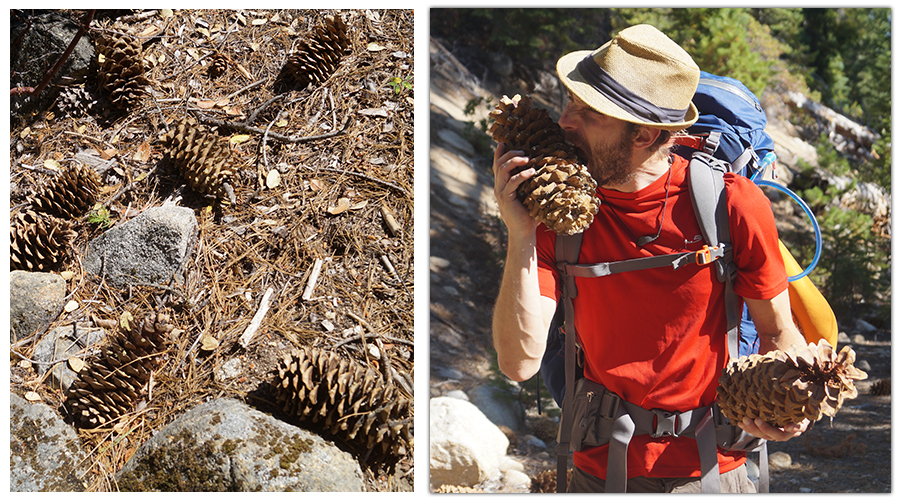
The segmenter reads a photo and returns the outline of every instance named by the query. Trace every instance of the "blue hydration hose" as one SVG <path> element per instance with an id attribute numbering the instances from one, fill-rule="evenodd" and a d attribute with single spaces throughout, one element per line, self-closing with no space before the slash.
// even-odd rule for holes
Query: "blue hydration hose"
<path id="1" fill-rule="evenodd" d="M 816 239 L 816 250 L 812 262 L 799 274 L 788 278 L 788 281 L 796 281 L 808 275 L 817 265 L 821 255 L 822 243 L 822 237 L 820 228 L 816 218 L 807 204 L 795 193 L 791 190 L 777 183 L 756 178 L 776 159 L 774 152 L 768 152 L 759 164 L 760 168 L 753 174 L 751 178 L 757 185 L 771 187 L 776 189 L 788 195 L 800 205 L 813 225 Z"/>

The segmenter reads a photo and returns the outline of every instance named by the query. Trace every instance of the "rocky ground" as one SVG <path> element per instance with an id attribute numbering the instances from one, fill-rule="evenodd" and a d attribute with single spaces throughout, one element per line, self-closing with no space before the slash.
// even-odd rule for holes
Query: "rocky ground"
<path id="1" fill-rule="evenodd" d="M 535 380 L 520 384 L 507 384 L 497 370 L 492 348 L 490 326 L 492 305 L 499 283 L 505 241 L 502 225 L 492 201 L 491 148 L 486 136 L 478 131 L 477 124 L 486 117 L 485 99 L 520 92 L 477 79 L 437 41 L 431 40 L 430 171 L 430 385 L 432 398 L 456 390 L 468 391 L 490 380 L 505 388 L 527 414 L 527 427 L 523 432 L 507 432 L 511 442 L 509 454 L 522 462 L 530 476 L 555 467 L 555 404 L 538 414 L 535 402 Z M 881 330 L 851 318 L 839 318 L 841 332 L 839 347 L 849 343 L 857 353 L 857 362 L 870 376 L 858 385 L 860 396 L 848 402 L 832 421 L 820 420 L 803 437 L 784 443 L 774 443 L 769 446 L 772 492 L 891 492 L 891 331 Z M 808 154 L 813 148 L 791 134 L 790 129 L 778 128 L 772 135 L 788 138 L 779 144 L 781 159 Z M 537 90 L 545 102 L 554 102 L 552 85 Z M 529 435 L 536 436 L 548 444 L 547 448 L 527 444 Z"/>
<path id="2" fill-rule="evenodd" d="M 413 326 L 413 14 L 410 10 L 100 10 L 55 80 L 41 94 L 48 102 L 27 96 L 57 60 L 89 13 L 85 10 L 63 10 L 48 18 L 30 11 L 11 11 L 13 85 L 10 164 L 10 223 L 34 204 L 31 196 L 73 162 L 86 164 L 101 174 L 97 206 L 71 223 L 76 235 L 53 272 L 66 276 L 66 307 L 34 335 L 12 339 L 10 391 L 31 401 L 41 401 L 65 416 L 65 391 L 48 386 L 36 372 L 32 352 L 42 333 L 56 326 L 115 324 L 128 314 L 140 319 L 156 307 L 167 311 L 176 332 L 139 412 L 130 413 L 113 428 L 78 432 L 86 447 L 94 451 L 84 483 L 89 491 L 116 489 L 112 478 L 142 442 L 189 409 L 213 398 L 230 397 L 269 411 L 274 409 L 267 390 L 285 352 L 301 345 L 327 351 L 387 373 L 394 369 L 410 387 L 414 367 Z M 198 239 L 182 274 L 165 283 L 137 283 L 119 287 L 83 269 L 82 260 L 88 242 L 166 200 L 191 209 L 198 220 Z M 236 159 L 232 203 L 219 203 L 191 190 L 168 159 L 159 137 L 185 116 L 192 116 L 215 134 Z M 99 77 L 92 40 L 105 29 L 126 32 L 139 37 L 148 90 L 126 109 L 115 111 L 98 85 Z M 309 87 L 289 90 L 275 83 L 287 56 L 311 36 L 329 15 L 341 16 L 348 27 L 349 44 L 333 74 Z M 368 490 L 403 491 L 413 488 L 412 453 L 392 471 L 367 470 Z M 37 48 L 26 48 L 30 37 L 60 23 L 70 30 L 56 42 L 37 42 Z M 238 340 L 252 325 L 254 333 L 246 343 Z M 226 365 L 230 373 L 227 382 L 216 376 Z"/>

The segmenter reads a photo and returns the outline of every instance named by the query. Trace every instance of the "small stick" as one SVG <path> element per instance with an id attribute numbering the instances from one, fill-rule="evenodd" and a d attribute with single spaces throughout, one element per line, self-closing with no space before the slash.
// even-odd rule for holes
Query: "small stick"
<path id="1" fill-rule="evenodd" d="M 323 259 L 319 259 L 317 258 L 314 264 L 306 287 L 302 295 L 302 299 L 305 301 L 309 301 L 311 299 L 314 288 L 323 263 Z"/>
<path id="2" fill-rule="evenodd" d="M 263 319 L 269 308 L 269 300 L 274 291 L 270 286 L 266 291 L 261 300 L 259 308 L 245 331 L 240 338 L 239 342 L 242 347 L 246 348 L 260 326 Z"/>

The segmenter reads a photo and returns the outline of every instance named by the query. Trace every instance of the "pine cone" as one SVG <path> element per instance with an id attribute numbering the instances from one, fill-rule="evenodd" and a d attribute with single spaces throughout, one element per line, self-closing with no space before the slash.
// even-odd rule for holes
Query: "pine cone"
<path id="1" fill-rule="evenodd" d="M 127 109 L 131 107 L 146 94 L 146 86 L 150 83 L 144 73 L 142 57 L 142 46 L 139 39 L 129 34 L 104 28 L 96 39 L 96 47 L 99 59 L 99 69 L 98 74 L 100 86 L 107 93 L 114 106 L 120 109 Z"/>
<path id="2" fill-rule="evenodd" d="M 29 210 L 18 214 L 15 221 L 10 227 L 10 244 L 11 269 L 39 272 L 47 271 L 57 268 L 62 262 L 68 252 L 72 241 L 77 236 L 68 222 L 51 216 L 39 214 Z"/>
<path id="3" fill-rule="evenodd" d="M 511 99 L 505 96 L 489 115 L 495 121 L 490 130 L 493 140 L 507 144 L 507 150 L 522 150 L 529 159 L 528 164 L 515 172 L 534 167 L 536 174 L 518 187 L 518 196 L 534 218 L 558 234 L 575 234 L 584 231 L 592 222 L 601 202 L 596 196 L 596 183 L 578 157 L 574 146 L 566 142 L 561 128 L 552 119 L 546 110 L 533 107 L 533 99 L 517 95 Z"/>
<path id="4" fill-rule="evenodd" d="M 86 428 L 94 428 L 112 423 L 128 412 L 142 395 L 153 371 L 159 366 L 167 335 L 174 329 L 165 313 L 159 312 L 147 315 L 140 323 L 120 325 L 119 333 L 101 353 L 78 373 L 79 378 L 69 388 L 65 404 L 76 425 Z"/>
<path id="5" fill-rule="evenodd" d="M 317 85 L 328 79 L 336 70 L 343 55 L 351 43 L 347 34 L 347 27 L 340 16 L 328 16 L 325 20 L 324 26 L 317 26 L 313 37 L 309 40 L 300 43 L 296 51 L 290 54 L 284 64 L 276 81 L 284 88 L 289 89 L 294 88 L 302 90 L 310 84 Z"/>
<path id="6" fill-rule="evenodd" d="M 303 423 L 315 424 L 351 445 L 361 454 L 371 453 L 371 458 L 377 462 L 392 465 L 411 451 L 411 400 L 400 392 L 394 384 L 386 383 L 376 371 L 323 350 L 305 348 L 286 355 L 278 371 L 276 382 L 276 400 L 286 414 L 296 417 Z"/>
<path id="7" fill-rule="evenodd" d="M 207 70 L 207 74 L 209 78 L 214 79 L 218 78 L 227 71 L 229 62 L 227 57 L 220 53 L 216 53 L 212 58 L 209 66 Z"/>
<path id="8" fill-rule="evenodd" d="M 531 482 L 530 493 L 557 493 L 557 470 L 547 470 L 531 477 Z M 571 481 L 573 473 L 573 469 L 567 469 L 567 483 Z"/>
<path id="9" fill-rule="evenodd" d="M 221 140 L 216 134 L 209 132 L 192 117 L 188 117 L 176 123 L 161 139 L 166 145 L 167 153 L 190 187 L 196 192 L 211 196 L 224 203 L 236 203 L 231 180 L 236 170 L 236 158 L 226 142 Z"/>
<path id="10" fill-rule="evenodd" d="M 847 345 L 837 354 L 831 345 L 823 339 L 804 348 L 750 355 L 731 362 L 723 371 L 717 390 L 718 402 L 723 414 L 732 422 L 740 422 L 744 417 L 761 418 L 776 428 L 800 422 L 805 418 L 815 422 L 825 416 L 834 416 L 845 400 L 857 397 L 854 381 L 867 379 L 867 374 L 853 366 L 855 352 Z"/>
<path id="11" fill-rule="evenodd" d="M 56 102 L 56 109 L 61 113 L 73 117 L 79 117 L 93 113 L 98 104 L 97 100 L 93 94 L 83 87 L 65 87 L 60 93 Z"/>
<path id="12" fill-rule="evenodd" d="M 43 185 L 30 201 L 35 210 L 66 219 L 75 219 L 85 214 L 94 206 L 100 187 L 101 182 L 99 174 L 91 168 L 79 163 L 68 167 L 49 182 Z"/>

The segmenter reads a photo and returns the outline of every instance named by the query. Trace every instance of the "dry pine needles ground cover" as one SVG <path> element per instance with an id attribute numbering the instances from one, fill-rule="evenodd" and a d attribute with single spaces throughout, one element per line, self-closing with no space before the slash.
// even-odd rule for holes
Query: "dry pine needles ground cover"
<path id="1" fill-rule="evenodd" d="M 95 37 L 108 29 L 138 35 L 149 90 L 120 112 L 102 101 L 89 113 L 71 115 L 55 107 L 11 129 L 11 220 L 31 206 L 29 196 L 81 153 L 100 158 L 100 209 L 73 221 L 76 238 L 55 272 L 68 272 L 66 301 L 77 302 L 77 309 L 62 311 L 52 326 L 116 324 L 125 314 L 140 318 L 158 309 L 167 312 L 174 327 L 162 361 L 140 401 L 111 428 L 79 429 L 90 461 L 84 483 L 90 491 L 116 491 L 114 475 L 150 435 L 195 405 L 216 397 L 236 397 L 262 409 L 276 410 L 270 384 L 281 358 L 294 347 L 317 347 L 373 368 L 411 397 L 413 365 L 413 20 L 412 11 L 314 11 L 190 10 L 131 12 L 117 19 L 95 19 L 86 36 Z M 172 197 L 195 211 L 200 232 L 184 274 L 165 285 L 131 285 L 120 289 L 82 269 L 81 258 L 89 240 Z M 235 203 L 211 200 L 187 186 L 184 178 L 164 158 L 165 149 L 159 138 L 189 115 L 219 136 L 237 158 L 231 183 Z M 276 82 L 286 57 L 303 44 L 329 16 L 339 16 L 347 26 L 348 46 L 333 74 L 321 82 L 287 91 Z M 14 344 L 12 392 L 39 399 L 64 413 L 64 393 L 45 384 L 29 361 L 39 334 Z M 411 450 L 394 468 L 372 467 L 360 456 L 372 490 L 408 489 L 412 483 Z M 241 375 L 226 379 L 216 374 L 224 363 L 238 358 Z M 245 348 L 240 341 L 260 312 L 263 319 Z M 82 19 L 84 11 L 73 11 L 72 19 Z M 96 77 L 89 77 L 85 89 L 96 84 Z"/>

